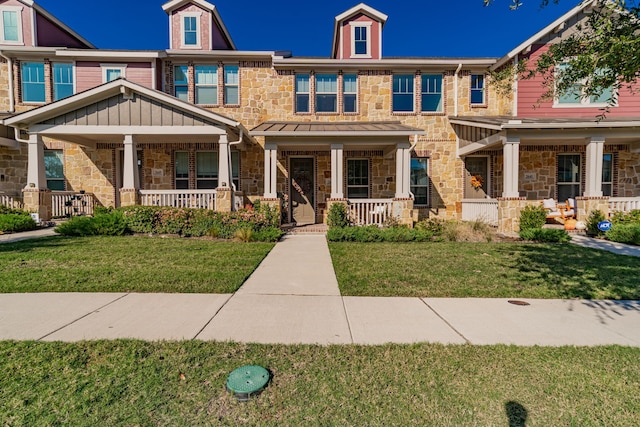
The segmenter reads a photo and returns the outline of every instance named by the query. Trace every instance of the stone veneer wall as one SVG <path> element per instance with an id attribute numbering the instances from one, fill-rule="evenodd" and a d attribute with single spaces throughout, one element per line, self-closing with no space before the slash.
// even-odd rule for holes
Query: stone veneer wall
<path id="1" fill-rule="evenodd" d="M 47 148 L 59 148 L 61 144 L 64 150 L 64 168 L 66 180 L 66 191 L 78 191 L 83 190 L 89 193 L 93 193 L 99 205 L 108 206 L 114 206 L 115 202 L 114 157 L 113 150 L 85 147 L 70 143 L 61 143 L 47 143 Z"/>
<path id="2" fill-rule="evenodd" d="M 21 191 L 27 184 L 28 150 L 26 144 L 20 144 L 18 149 L 14 149 L 6 147 L 0 146 L 0 192 L 13 196 L 22 197 Z"/>
<path id="3" fill-rule="evenodd" d="M 618 177 L 618 182 L 619 186 L 618 195 L 620 197 L 640 197 L 640 153 L 636 150 L 635 152 L 629 151 L 623 151 L 619 152 Z"/>

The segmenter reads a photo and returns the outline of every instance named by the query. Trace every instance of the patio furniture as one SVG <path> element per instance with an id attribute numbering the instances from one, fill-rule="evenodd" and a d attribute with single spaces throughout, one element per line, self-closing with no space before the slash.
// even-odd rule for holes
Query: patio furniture
<path id="1" fill-rule="evenodd" d="M 544 199 L 542 202 L 543 208 L 547 210 L 547 219 L 560 219 L 564 221 L 571 218 L 575 219 L 576 215 L 575 199 L 571 198 L 566 200 L 564 204 L 557 204 L 554 199 L 550 198 L 551 199 Z"/>

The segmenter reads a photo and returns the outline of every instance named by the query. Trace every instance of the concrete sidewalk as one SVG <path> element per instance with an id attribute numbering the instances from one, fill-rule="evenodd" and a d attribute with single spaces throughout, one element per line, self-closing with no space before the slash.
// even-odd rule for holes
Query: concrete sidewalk
<path id="1" fill-rule="evenodd" d="M 589 248 L 602 250 L 621 255 L 624 255 L 640 257 L 640 247 L 627 244 L 619 243 L 601 239 L 597 239 L 580 235 L 573 235 L 571 242 L 580 246 Z"/>
<path id="2" fill-rule="evenodd" d="M 324 235 L 288 235 L 279 243 L 237 293 L 224 295 L 174 294 L 77 293 L 65 294 L 0 294 L 0 339 L 63 341 L 92 339 L 136 338 L 146 340 L 180 340 L 184 339 L 291 344 L 370 344 L 427 342 L 451 344 L 580 345 L 586 346 L 612 344 L 640 347 L 640 301 L 534 300 L 524 300 L 528 306 L 510 304 L 506 299 L 482 299 L 341 297 Z"/>
<path id="3" fill-rule="evenodd" d="M 43 228 L 30 231 L 15 233 L 4 234 L 0 234 L 0 243 L 8 243 L 31 239 L 43 237 L 47 237 L 57 235 L 54 231 L 54 227 L 47 228 Z"/>

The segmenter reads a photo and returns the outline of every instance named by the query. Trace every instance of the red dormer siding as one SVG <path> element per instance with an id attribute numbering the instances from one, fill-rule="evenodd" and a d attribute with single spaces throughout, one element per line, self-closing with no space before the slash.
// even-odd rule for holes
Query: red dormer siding
<path id="1" fill-rule="evenodd" d="M 341 43 L 339 47 L 340 51 L 339 58 L 342 59 L 358 58 L 367 59 L 381 59 L 381 35 L 382 27 L 380 22 L 374 20 L 364 14 L 360 14 L 352 18 L 344 21 L 340 27 Z M 369 27 L 368 34 L 370 38 L 369 43 L 370 50 L 368 56 L 356 55 L 353 51 L 353 44 L 352 39 L 353 29 L 352 31 L 353 24 L 365 24 Z"/>
<path id="2" fill-rule="evenodd" d="M 211 26 L 210 24 L 211 20 L 210 12 L 199 7 L 193 4 L 188 4 L 172 12 L 170 17 L 171 21 L 171 49 L 184 49 L 207 50 L 211 50 L 210 42 Z M 183 37 L 182 33 L 183 29 L 182 23 L 182 19 L 185 14 L 192 14 L 198 14 L 197 18 L 199 34 L 199 38 L 200 44 L 196 47 L 183 45 Z"/>
<path id="3" fill-rule="evenodd" d="M 518 81 L 518 100 L 517 104 L 519 117 L 594 117 L 602 112 L 602 107 L 592 107 L 586 106 L 574 107 L 560 106 L 552 100 L 548 100 L 539 102 L 540 97 L 547 90 L 543 85 L 543 80 L 539 75 L 534 78 L 526 80 Z M 618 102 L 617 106 L 613 106 L 607 114 L 608 117 L 622 117 L 637 116 L 640 112 L 640 95 L 634 95 L 628 88 L 623 88 L 618 97 Z M 530 62 L 535 63 L 544 52 L 548 51 L 547 45 L 539 45 L 532 45 L 532 50 L 528 57 Z M 640 85 L 636 85 L 634 89 L 636 92 L 640 89 Z"/>
<path id="4" fill-rule="evenodd" d="M 184 1 L 174 1 L 165 4 L 164 9 L 169 15 L 170 41 L 170 49 L 175 50 L 195 50 L 199 51 L 222 50 L 235 50 L 235 46 L 232 41 L 214 5 L 202 0 Z M 185 43 L 184 21 L 185 17 L 194 18 L 196 23 L 197 43 Z"/>

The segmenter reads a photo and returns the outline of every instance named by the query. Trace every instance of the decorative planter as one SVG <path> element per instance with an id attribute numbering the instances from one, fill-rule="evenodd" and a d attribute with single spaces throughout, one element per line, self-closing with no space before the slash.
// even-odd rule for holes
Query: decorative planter
<path id="1" fill-rule="evenodd" d="M 574 219 L 569 219 L 565 221 L 564 226 L 565 230 L 574 230 L 576 229 L 577 221 Z"/>
<path id="2" fill-rule="evenodd" d="M 587 227 L 586 228 L 586 223 L 582 221 L 577 221 L 576 224 L 575 229 L 581 231 L 585 230 Z"/>

